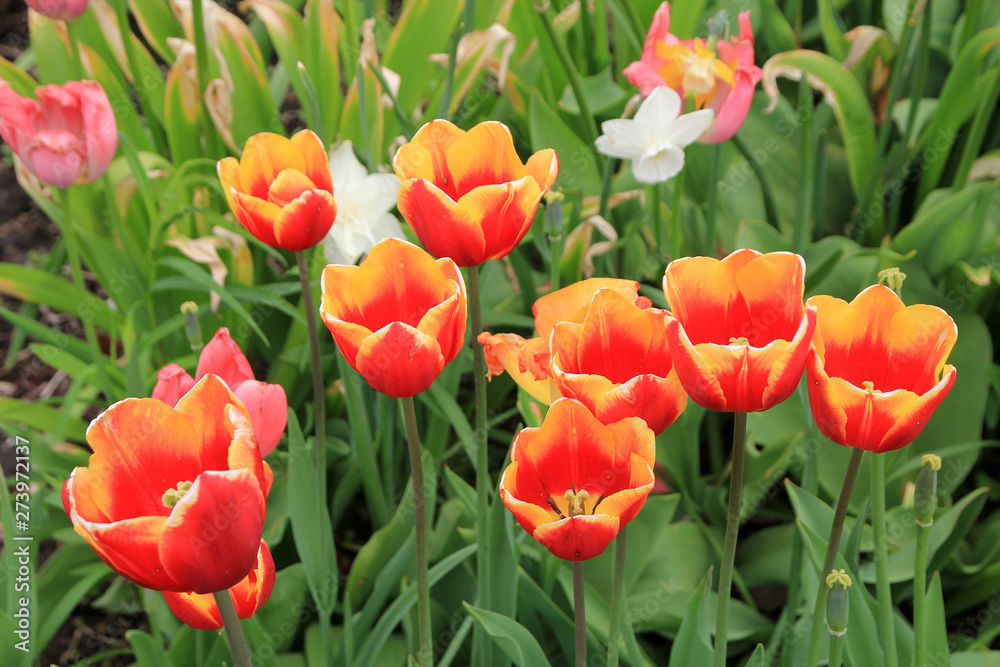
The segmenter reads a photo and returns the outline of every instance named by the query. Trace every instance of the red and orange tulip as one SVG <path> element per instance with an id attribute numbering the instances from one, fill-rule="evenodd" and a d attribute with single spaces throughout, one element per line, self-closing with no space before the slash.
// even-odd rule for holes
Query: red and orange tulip
<path id="1" fill-rule="evenodd" d="M 794 390 L 801 377 L 816 323 L 816 308 L 803 306 L 805 264 L 800 256 L 785 252 L 763 254 L 744 248 L 721 260 L 707 257 L 683 258 L 669 263 L 663 280 L 664 290 L 674 318 L 667 319 L 667 336 L 675 370 L 688 395 L 699 405 L 717 411 L 750 412 L 766 410 L 787 398 Z"/>
<path id="2" fill-rule="evenodd" d="M 227 327 L 218 329 L 212 340 L 204 347 L 200 355 L 195 378 L 191 377 L 185 370 L 176 364 L 170 364 L 159 371 L 157 375 L 158 380 L 152 392 L 152 397 L 163 401 L 172 407 L 205 375 L 212 374 L 222 379 L 242 402 L 250 416 L 261 455 L 266 456 L 276 447 L 287 424 L 287 397 L 282 386 L 257 381 L 248 361 L 240 348 L 230 336 Z"/>
<path id="3" fill-rule="evenodd" d="M 302 130 L 289 139 L 277 134 L 265 132 L 249 137 L 239 160 L 228 156 L 218 162 L 218 175 L 230 206 L 240 223 L 259 240 L 270 246 L 291 251 L 301 251 L 313 247 L 326 236 L 334 222 L 337 214 L 329 163 L 326 152 L 317 136 L 309 130 Z"/>
<path id="4" fill-rule="evenodd" d="M 515 151 L 509 130 L 502 123 L 491 121 L 480 123 L 466 133 L 446 120 L 433 120 L 422 127 L 410 141 L 399 149 L 393 160 L 393 168 L 403 182 L 398 195 L 398 208 L 424 247 L 437 258 L 450 257 L 460 266 L 477 266 L 489 260 L 504 257 L 521 241 L 530 227 L 541 198 L 552 186 L 558 173 L 558 158 L 552 149 L 540 150 L 523 164 Z"/>
<path id="5" fill-rule="evenodd" d="M 559 322 L 582 323 L 597 291 L 606 288 L 616 291 L 641 308 L 652 306 L 648 298 L 638 296 L 638 282 L 611 278 L 592 278 L 575 283 L 537 299 L 532 308 L 538 337 L 527 340 L 515 334 L 493 334 L 485 332 L 479 334 L 477 341 L 484 346 L 484 354 L 488 368 L 487 378 L 491 378 L 505 371 L 534 398 L 542 403 L 549 404 L 561 395 L 552 373 L 549 345 L 550 336 L 554 326 Z"/>
<path id="6" fill-rule="evenodd" d="M 88 467 L 77 467 L 63 486 L 63 504 L 74 528 L 112 569 L 134 583 L 156 590 L 206 594 L 229 589 L 244 579 L 257 562 L 268 492 L 273 478 L 269 467 L 262 461 L 246 409 L 219 378 L 207 374 L 173 408 L 156 399 L 127 399 L 115 404 L 92 422 L 86 435 L 93 452 Z"/>
<path id="7" fill-rule="evenodd" d="M 563 398 L 553 403 L 540 428 L 525 428 L 515 438 L 511 454 L 512 463 L 504 471 L 500 484 L 500 498 L 525 530 L 557 557 L 573 561 L 587 560 L 602 553 L 623 527 L 636 516 L 654 486 L 655 436 L 641 419 L 632 417 L 607 425 L 601 424 L 581 402 Z"/>
<path id="8" fill-rule="evenodd" d="M 245 578 L 229 589 L 238 617 L 245 619 L 250 618 L 270 597 L 276 578 L 275 565 L 266 543 L 262 539 L 255 564 Z M 164 591 L 164 596 L 169 608 L 181 621 L 196 629 L 218 630 L 224 626 L 214 595 Z"/>
<path id="9" fill-rule="evenodd" d="M 390 237 L 377 244 L 360 266 L 329 265 L 323 270 L 321 315 L 347 361 L 377 390 L 393 397 L 413 396 L 427 389 L 463 346 L 467 323 L 467 297 L 463 278 L 455 262 L 448 258 L 436 260 L 416 245 Z"/>
<path id="10" fill-rule="evenodd" d="M 839 444 L 876 452 L 890 451 L 907 445 L 917 436 L 953 385 L 957 370 L 945 362 L 958 337 L 954 320 L 941 309 L 930 305 L 905 306 L 893 290 L 877 284 L 863 291 L 851 303 L 829 296 L 814 296 L 807 302 L 818 312 L 814 346 L 806 365 L 811 408 L 817 425 L 826 436 Z"/>
<path id="11" fill-rule="evenodd" d="M 676 419 L 685 408 L 687 397 L 674 371 L 667 343 L 665 323 L 671 314 L 659 308 L 640 308 L 635 302 L 612 289 L 605 288 L 597 291 L 582 323 L 562 322 L 555 325 L 551 335 L 552 370 L 563 396 L 579 400 L 603 423 L 615 422 L 627 417 L 641 417 L 655 433 L 660 433 Z"/>

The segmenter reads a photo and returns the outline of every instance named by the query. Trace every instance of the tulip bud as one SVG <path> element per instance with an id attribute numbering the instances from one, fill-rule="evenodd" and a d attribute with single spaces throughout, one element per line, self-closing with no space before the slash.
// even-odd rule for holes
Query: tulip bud
<path id="1" fill-rule="evenodd" d="M 42 15 L 52 19 L 67 21 L 76 19 L 85 11 L 88 5 L 88 0 L 25 0 L 28 7 Z"/>
<path id="2" fill-rule="evenodd" d="M 843 568 L 839 570 L 833 569 L 826 578 L 827 585 L 831 588 L 827 600 L 827 619 L 828 629 L 831 635 L 839 637 L 844 635 L 847 630 L 849 611 L 847 588 L 852 582 L 850 577 Z"/>
<path id="3" fill-rule="evenodd" d="M 562 193 L 556 192 L 550 192 L 546 197 L 546 227 L 549 241 L 559 240 L 562 235 L 562 219 L 561 202 L 563 198 Z M 553 262 L 558 261 L 558 258 L 553 258 Z"/>
<path id="4" fill-rule="evenodd" d="M 933 454 L 925 454 L 921 459 L 922 466 L 917 478 L 914 494 L 914 504 L 915 520 L 918 526 L 929 527 L 933 524 L 934 513 L 936 508 L 937 490 L 937 472 L 941 466 L 941 458 Z"/>

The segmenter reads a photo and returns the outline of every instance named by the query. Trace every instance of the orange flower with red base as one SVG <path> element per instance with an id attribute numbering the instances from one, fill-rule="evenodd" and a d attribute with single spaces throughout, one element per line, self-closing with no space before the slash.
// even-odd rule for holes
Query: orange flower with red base
<path id="1" fill-rule="evenodd" d="M 433 120 L 422 127 L 409 143 L 402 146 L 394 157 L 393 167 L 403 182 L 398 195 L 398 208 L 424 247 L 437 258 L 450 257 L 460 266 L 477 266 L 489 260 L 506 256 L 527 234 L 542 196 L 552 187 L 558 173 L 558 158 L 552 149 L 541 150 L 522 163 L 515 150 L 509 130 L 502 123 L 491 121 L 480 123 L 467 132 L 444 120 Z"/>
<path id="2" fill-rule="evenodd" d="M 273 478 L 269 466 L 262 461 L 246 409 L 219 378 L 207 374 L 172 408 L 157 399 L 127 399 L 115 404 L 92 422 L 86 435 L 93 452 L 88 467 L 77 467 L 64 485 L 61 499 L 75 529 L 113 570 L 136 584 L 155 590 L 208 594 L 234 587 L 254 566 L 260 545 L 267 495 Z"/>
<path id="3" fill-rule="evenodd" d="M 360 266 L 329 265 L 324 270 L 322 280 L 323 295 L 320 313 L 346 360 L 378 391 L 394 397 L 414 396 L 430 386 L 447 363 L 454 359 L 464 342 L 466 327 L 467 296 L 461 273 L 453 260 L 446 258 L 436 260 L 417 246 L 391 237 L 378 243 Z"/>
<path id="4" fill-rule="evenodd" d="M 597 420 L 583 404 L 571 399 L 560 399 L 553 403 L 540 428 L 525 428 L 515 438 L 511 453 L 511 463 L 504 472 L 500 484 L 500 498 L 525 530 L 557 557 L 572 561 L 583 561 L 600 554 L 626 524 L 636 516 L 654 486 L 655 436 L 642 420 L 634 417 L 606 425 Z"/>
<path id="5" fill-rule="evenodd" d="M 955 323 L 942 309 L 928 305 L 906 306 L 892 290 L 882 285 L 875 285 L 861 292 L 851 303 L 829 296 L 814 296 L 806 302 L 818 312 L 814 346 L 806 365 L 811 409 L 817 425 L 826 436 L 839 444 L 876 452 L 890 451 L 907 445 L 918 435 L 955 382 L 956 369 L 945 362 L 958 337 Z"/>
<path id="6" fill-rule="evenodd" d="M 664 291 L 674 317 L 667 320 L 667 337 L 675 369 L 684 388 L 695 403 L 716 411 L 751 412 L 766 410 L 784 400 L 792 393 L 801 377 L 816 323 L 815 308 L 803 305 L 805 263 L 800 256 L 785 252 L 762 254 L 753 250 L 737 250 L 721 261 L 708 257 L 683 258 L 670 263 L 663 278 Z"/>

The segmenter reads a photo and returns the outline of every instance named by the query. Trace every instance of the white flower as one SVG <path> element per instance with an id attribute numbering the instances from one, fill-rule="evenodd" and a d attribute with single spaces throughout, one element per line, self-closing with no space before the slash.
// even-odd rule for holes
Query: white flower
<path id="1" fill-rule="evenodd" d="M 656 88 L 642 103 L 633 119 L 614 119 L 602 123 L 603 135 L 596 140 L 596 147 L 601 153 L 616 158 L 632 160 L 632 170 L 636 180 L 648 184 L 661 183 L 677 175 L 684 166 L 684 148 L 698 140 L 711 125 L 715 114 L 710 108 L 681 115 L 682 101 L 678 93 L 665 85 Z"/>
<path id="2" fill-rule="evenodd" d="M 388 212 L 395 206 L 401 182 L 396 173 L 382 173 L 368 174 L 366 168 L 356 159 L 351 141 L 344 141 L 330 156 L 331 175 L 334 185 L 334 197 L 337 207 L 337 218 L 323 242 L 324 255 L 327 262 L 333 264 L 353 264 L 379 241 L 390 237 L 405 238 L 399 220 Z"/>

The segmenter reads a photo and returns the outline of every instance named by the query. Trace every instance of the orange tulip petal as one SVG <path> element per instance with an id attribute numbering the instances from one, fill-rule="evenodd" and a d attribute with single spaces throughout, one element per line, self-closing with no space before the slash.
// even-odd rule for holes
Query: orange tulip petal
<path id="1" fill-rule="evenodd" d="M 315 184 L 301 171 L 289 168 L 281 171 L 269 185 L 267 200 L 282 207 L 290 203 L 309 190 L 317 189 Z"/>
<path id="2" fill-rule="evenodd" d="M 509 129 L 502 123 L 495 121 L 480 122 L 446 148 L 446 159 L 458 196 L 461 197 L 480 186 L 502 184 L 519 180 L 526 175 L 525 167 L 514 149 L 513 142 Z M 540 186 L 542 181 L 535 181 Z"/>
<path id="3" fill-rule="evenodd" d="M 203 594 L 229 589 L 243 579 L 254 565 L 261 538 L 265 506 L 258 479 L 248 470 L 208 471 L 198 477 L 189 491 L 177 504 L 163 526 L 159 555 L 165 571 L 173 578 L 186 584 L 184 589 Z"/>
<path id="4" fill-rule="evenodd" d="M 676 376 L 665 378 L 647 374 L 638 376 L 598 397 L 595 403 L 595 414 L 603 423 L 610 423 L 629 417 L 638 417 L 643 419 L 655 434 L 660 433 L 676 420 L 686 407 L 687 395 Z"/>
<path id="5" fill-rule="evenodd" d="M 556 556 L 565 560 L 582 561 L 600 555 L 617 535 L 621 526 L 619 517 L 602 514 L 595 515 L 581 515 L 550 523 L 540 525 L 534 532 L 532 536 Z"/>
<path id="6" fill-rule="evenodd" d="M 220 182 L 230 208 L 235 211 L 236 207 L 234 200 L 234 192 L 243 192 L 243 188 L 239 174 L 239 161 L 233 157 L 227 157 L 220 160 L 217 165 L 217 171 Z"/>
<path id="7" fill-rule="evenodd" d="M 205 345 L 200 354 L 195 379 L 200 379 L 210 373 L 219 377 L 232 389 L 246 381 L 254 379 L 253 371 L 246 357 L 238 345 L 231 337 L 226 327 L 220 327 L 209 343 Z"/>
<path id="8" fill-rule="evenodd" d="M 437 341 L 410 326 L 400 322 L 392 322 L 367 338 L 358 350 L 357 361 L 357 370 L 376 390 L 396 398 L 415 395 L 429 388 L 446 364 Z"/>
<path id="9" fill-rule="evenodd" d="M 113 503 L 106 486 L 100 478 L 95 480 L 91 469 L 86 467 L 76 467 L 63 487 L 61 495 L 64 509 L 67 515 L 72 517 L 74 512 L 89 521 L 97 523 L 109 523 L 113 521 L 104 508 L 111 508 Z"/>
<path id="10" fill-rule="evenodd" d="M 736 285 L 747 308 L 747 321 L 740 323 L 739 329 L 727 332 L 729 336 L 746 337 L 753 346 L 760 347 L 776 339 L 792 340 L 801 322 L 804 309 L 803 298 L 805 263 L 799 255 L 783 252 L 775 252 L 756 257 L 735 275 Z"/>
<path id="11" fill-rule="evenodd" d="M 543 191 L 548 191 L 553 185 L 558 175 L 559 169 L 559 164 L 558 157 L 554 150 L 550 149 L 543 149 L 533 154 L 525 164 L 525 170 L 528 175 L 532 177 Z"/>
<path id="12" fill-rule="evenodd" d="M 230 589 L 233 598 L 237 613 L 240 618 L 250 618 L 264 604 L 269 600 L 276 578 L 275 563 L 267 545 L 262 539 L 257 557 L 257 561 L 247 576 L 236 585 Z"/>
<path id="13" fill-rule="evenodd" d="M 359 349 L 364 342 L 373 332 L 365 327 L 333 317 L 324 310 L 321 314 L 324 322 L 334 338 L 339 349 L 351 366 L 357 371 L 356 360 Z"/>
<path id="14" fill-rule="evenodd" d="M 163 567 L 159 551 L 161 537 L 166 518 L 158 516 L 145 516 L 107 524 L 91 523 L 79 518 L 73 522 L 75 531 L 84 538 L 107 565 L 117 573 L 142 586 L 156 590 L 185 590 L 185 586 L 176 579 Z"/>
<path id="15" fill-rule="evenodd" d="M 218 630 L 223 628 L 222 619 L 213 595 L 209 594 L 198 594 L 190 592 L 178 592 L 164 591 L 163 594 L 166 602 L 172 613 L 185 624 L 199 630 Z"/>
<path id="16" fill-rule="evenodd" d="M 256 238 L 269 246 L 276 247 L 278 243 L 274 228 L 276 220 L 282 209 L 274 203 L 238 192 L 232 193 L 233 201 L 233 210 L 239 222 Z"/>
<path id="17" fill-rule="evenodd" d="M 314 184 L 316 188 L 333 193 L 333 185 L 328 156 L 318 136 L 310 130 L 306 129 L 297 133 L 291 137 L 291 143 L 301 152 L 304 162 L 304 173 Z"/>
<path id="18" fill-rule="evenodd" d="M 238 191 L 259 199 L 266 200 L 270 184 L 282 170 L 291 168 L 306 172 L 306 162 L 302 153 L 292 141 L 278 134 L 264 132 L 251 136 L 246 142 L 239 163 L 239 173 L 242 189 L 237 188 Z"/>
<path id="19" fill-rule="evenodd" d="M 536 329 L 542 337 L 548 338 L 555 325 L 560 322 L 571 322 L 582 323 L 595 295 L 600 289 L 607 288 L 614 290 L 634 302 L 638 296 L 639 285 L 636 281 L 611 278 L 591 278 L 575 283 L 537 299 L 532 308 Z"/>
<path id="20" fill-rule="evenodd" d="M 487 257 L 483 261 L 505 257 L 523 238 L 530 228 L 543 193 L 533 179 L 525 177 L 516 181 L 498 185 L 487 185 L 478 187 L 463 196 L 458 202 L 459 206 L 471 211 L 471 216 L 482 226 Z"/>
<path id="21" fill-rule="evenodd" d="M 483 345 L 484 354 L 489 370 L 487 374 L 488 379 L 506 371 L 514 381 L 538 401 L 547 404 L 551 404 L 553 380 L 549 377 L 545 379 L 540 378 L 532 368 L 536 364 L 529 364 L 529 360 L 524 358 L 528 342 L 536 341 L 535 346 L 539 343 L 544 344 L 544 339 L 539 338 L 528 341 L 518 335 L 504 333 L 495 335 L 484 332 L 476 340 Z"/>
<path id="22" fill-rule="evenodd" d="M 410 179 L 423 179 L 436 186 L 454 200 L 459 198 L 445 157 L 449 147 L 466 133 L 445 119 L 433 120 L 421 127 L 411 140 L 399 149 L 393 159 L 393 168 L 401 180 L 405 182 Z"/>
<path id="23" fill-rule="evenodd" d="M 429 310 L 421 319 L 416 328 L 438 343 L 445 364 L 450 363 L 457 355 L 464 343 L 467 323 L 467 319 L 463 307 L 465 300 L 456 294 Z"/>
<path id="24" fill-rule="evenodd" d="M 299 197 L 283 207 L 274 222 L 274 232 L 278 248 L 296 252 L 312 248 L 324 238 L 334 223 L 337 213 L 337 207 L 332 194 L 324 190 L 315 189 L 305 191 Z"/>
<path id="25" fill-rule="evenodd" d="M 193 431 L 200 462 L 199 473 L 203 470 L 227 470 L 232 467 L 229 461 L 230 449 L 235 438 L 237 438 L 230 410 L 244 413 L 242 405 L 225 383 L 217 376 L 209 374 L 199 379 L 195 386 L 177 403 L 176 412 L 182 415 Z M 194 481 L 195 475 L 181 479 L 174 479 L 172 485 L 163 489 L 175 487 L 179 481 Z M 256 464 L 255 475 L 259 472 L 259 464 Z M 136 424 L 142 425 L 142 421 L 134 420 Z"/>
<path id="26" fill-rule="evenodd" d="M 94 501 L 101 504 L 102 514 L 113 522 L 151 515 L 166 516 L 170 512 L 162 504 L 162 494 L 182 481 L 192 481 L 203 469 L 201 462 L 201 435 L 187 418 L 161 401 L 151 399 L 126 399 L 116 404 L 91 423 L 87 433 L 89 443 L 94 451 L 89 464 L 93 484 L 105 488 L 106 495 L 95 497 Z M 90 522 L 101 517 L 82 516 Z"/>
<path id="27" fill-rule="evenodd" d="M 397 203 L 400 212 L 407 221 L 428 252 L 437 257 L 450 257 L 460 266 L 478 265 L 487 254 L 484 232 L 481 226 L 480 211 L 472 211 L 461 207 L 442 190 L 428 180 L 409 180 L 403 182 L 398 194 Z"/>

